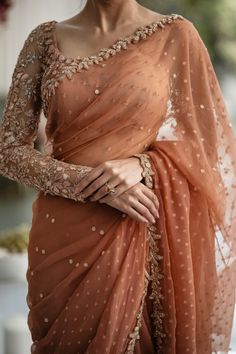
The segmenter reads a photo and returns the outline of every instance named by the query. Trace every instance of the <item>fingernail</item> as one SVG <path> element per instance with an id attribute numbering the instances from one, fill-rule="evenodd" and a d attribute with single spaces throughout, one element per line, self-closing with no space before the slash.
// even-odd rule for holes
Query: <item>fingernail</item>
<path id="1" fill-rule="evenodd" d="M 155 218 L 152 216 L 150 219 L 152 223 L 156 222 Z M 150 222 L 150 221 L 149 220 L 149 222 Z"/>

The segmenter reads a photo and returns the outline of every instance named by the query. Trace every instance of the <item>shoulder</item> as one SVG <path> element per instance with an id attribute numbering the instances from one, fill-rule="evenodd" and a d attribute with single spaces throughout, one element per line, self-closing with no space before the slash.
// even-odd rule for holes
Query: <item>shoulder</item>
<path id="1" fill-rule="evenodd" d="M 192 54 L 196 56 L 200 55 L 200 53 L 204 52 L 208 53 L 208 50 L 197 28 L 193 22 L 187 18 L 181 15 L 175 15 L 177 16 L 174 21 L 171 21 L 166 32 L 165 41 L 171 43 L 175 43 L 174 49 L 177 53 L 181 53 L 181 55 L 185 55 L 188 53 Z"/>
<path id="2" fill-rule="evenodd" d="M 202 44 L 202 39 L 198 30 L 194 23 L 189 19 L 183 16 L 178 14 L 174 14 L 176 17 L 175 22 L 174 20 L 172 24 L 170 27 L 170 31 L 171 35 L 173 35 L 181 42 L 187 41 L 194 42 L 201 42 Z"/>
<path id="3" fill-rule="evenodd" d="M 28 33 L 25 39 L 24 46 L 24 48 L 30 47 L 32 50 L 41 52 L 41 53 L 45 52 L 45 50 L 48 46 L 52 40 L 52 31 L 54 24 L 57 21 L 53 20 L 49 20 L 51 21 L 47 21 L 41 22 L 33 27 Z"/>
<path id="4" fill-rule="evenodd" d="M 28 33 L 28 38 L 39 38 L 47 35 L 52 30 L 53 26 L 56 21 L 54 20 L 49 20 L 51 21 L 47 21 L 41 22 L 32 28 Z"/>

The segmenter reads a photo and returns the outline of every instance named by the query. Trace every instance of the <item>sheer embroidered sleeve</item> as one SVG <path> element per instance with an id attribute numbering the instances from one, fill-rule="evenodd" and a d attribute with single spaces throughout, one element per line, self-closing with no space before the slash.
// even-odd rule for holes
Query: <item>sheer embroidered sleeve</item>
<path id="1" fill-rule="evenodd" d="M 74 192 L 76 185 L 92 168 L 88 166 L 73 165 L 53 158 L 53 157 L 42 153 L 34 148 L 34 143 L 36 139 L 38 127 L 42 105 L 40 91 L 43 68 L 44 45 L 43 40 L 43 24 L 40 24 L 29 33 L 19 54 L 12 76 L 12 80 L 4 107 L 3 116 L 0 127 L 0 174 L 10 179 L 26 185 L 37 190 L 47 193 L 83 202 L 82 198 Z"/>

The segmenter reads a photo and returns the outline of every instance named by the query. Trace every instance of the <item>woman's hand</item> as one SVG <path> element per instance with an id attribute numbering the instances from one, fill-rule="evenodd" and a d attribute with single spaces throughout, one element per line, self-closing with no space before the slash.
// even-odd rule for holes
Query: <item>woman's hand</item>
<path id="1" fill-rule="evenodd" d="M 98 200 L 105 196 L 108 192 L 105 182 L 109 183 L 109 187 L 116 187 L 116 193 L 111 195 L 116 197 L 142 180 L 142 173 L 143 169 L 138 158 L 136 157 L 129 157 L 131 158 L 116 160 L 112 160 L 104 162 L 96 167 L 83 178 L 76 187 L 75 191 L 76 195 L 81 193 L 82 198 L 92 197 L 88 200 L 94 201 Z"/>
<path id="2" fill-rule="evenodd" d="M 157 218 L 159 218 L 159 202 L 157 197 L 153 191 L 142 183 L 140 182 L 135 185 L 124 192 L 117 197 L 110 199 L 110 197 L 100 199 L 98 203 L 105 203 L 127 214 L 135 220 L 150 223 L 155 223 Z"/>

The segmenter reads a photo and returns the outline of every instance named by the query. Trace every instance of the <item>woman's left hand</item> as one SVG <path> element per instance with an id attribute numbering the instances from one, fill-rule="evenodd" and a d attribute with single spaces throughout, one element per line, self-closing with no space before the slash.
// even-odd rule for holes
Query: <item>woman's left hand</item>
<path id="1" fill-rule="evenodd" d="M 112 198 L 119 195 L 142 180 L 142 173 L 143 169 L 141 165 L 138 157 L 131 157 L 126 159 L 114 160 L 107 161 L 102 163 L 96 167 L 83 178 L 76 187 L 75 192 L 77 194 L 83 193 L 81 195 L 84 199 L 90 197 L 88 200 L 95 201 L 100 199 L 108 194 L 107 186 L 104 184 L 107 183 L 111 188 L 115 187 L 116 191 L 115 194 L 109 194 Z"/>

